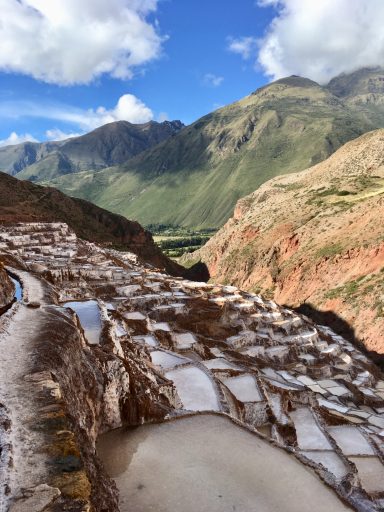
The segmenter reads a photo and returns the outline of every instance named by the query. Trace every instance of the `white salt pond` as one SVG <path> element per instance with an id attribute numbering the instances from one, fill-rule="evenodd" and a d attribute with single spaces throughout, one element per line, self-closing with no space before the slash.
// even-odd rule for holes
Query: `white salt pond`
<path id="1" fill-rule="evenodd" d="M 169 368 L 173 368 L 175 366 L 187 363 L 189 362 L 189 360 L 171 353 L 163 351 L 152 351 L 150 355 L 153 364 L 161 367 L 165 369 Z"/>
<path id="2" fill-rule="evenodd" d="M 236 377 L 228 378 L 223 381 L 223 382 L 237 399 L 242 402 L 256 402 L 264 400 L 261 395 L 255 379 L 252 375 L 247 374 Z"/>
<path id="3" fill-rule="evenodd" d="M 184 409 L 192 411 L 220 411 L 220 406 L 217 394 L 216 387 L 206 373 L 197 367 L 183 367 L 166 373 L 165 377 L 174 382 L 177 392 L 183 404 Z"/>
<path id="4" fill-rule="evenodd" d="M 295 426 L 297 437 L 298 446 L 303 450 L 332 450 L 332 446 L 318 425 L 312 412 L 309 408 L 301 407 L 290 413 L 290 414 Z"/>
<path id="5" fill-rule="evenodd" d="M 308 512 L 338 512 L 350 510 L 337 497 L 317 476 L 293 457 L 234 424 L 227 418 L 211 415 L 200 415 L 171 422 L 128 429 L 119 429 L 100 437 L 97 449 L 108 473 L 115 481 L 120 493 L 120 512 Z"/>
<path id="6" fill-rule="evenodd" d="M 350 457 L 350 460 L 355 464 L 358 471 L 358 475 L 363 486 L 365 490 L 369 493 L 384 493 L 384 467 L 378 457 Z"/>
<path id="7" fill-rule="evenodd" d="M 348 473 L 348 469 L 342 460 L 335 452 L 331 451 L 303 451 L 302 454 L 310 460 L 318 464 L 322 464 L 327 470 L 335 476 L 337 480 L 342 479 Z"/>
<path id="8" fill-rule="evenodd" d="M 344 455 L 348 456 L 357 455 L 375 455 L 375 454 L 371 446 L 357 427 L 349 426 L 327 427 L 330 434 L 336 442 L 342 451 Z"/>
<path id="9" fill-rule="evenodd" d="M 85 332 L 85 336 L 90 344 L 98 344 L 100 340 L 101 328 L 100 310 L 97 301 L 93 300 L 88 301 L 68 302 L 64 304 L 65 307 L 69 307 L 76 313 Z"/>
<path id="10" fill-rule="evenodd" d="M 132 338 L 135 342 L 144 343 L 144 344 L 149 346 L 154 347 L 158 346 L 159 344 L 158 340 L 153 336 L 149 335 L 140 335 L 136 336 L 132 336 L 134 337 Z"/>
<path id="11" fill-rule="evenodd" d="M 211 359 L 204 361 L 203 362 L 204 366 L 209 369 L 212 370 L 239 370 L 239 368 L 235 365 L 229 362 L 224 358 L 214 358 L 216 359 Z"/>

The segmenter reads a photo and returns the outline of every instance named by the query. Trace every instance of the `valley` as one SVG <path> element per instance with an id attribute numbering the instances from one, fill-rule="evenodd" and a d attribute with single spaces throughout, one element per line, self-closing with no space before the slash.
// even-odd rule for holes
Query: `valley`
<path id="1" fill-rule="evenodd" d="M 154 241 L 166 256 L 176 261 L 184 254 L 194 252 L 204 245 L 214 234 L 217 230 L 204 230 L 198 231 L 179 228 L 151 226 L 147 226 L 153 235 Z"/>
<path id="2" fill-rule="evenodd" d="M 172 228 L 196 231 L 218 229 L 229 219 L 238 200 L 256 189 L 271 178 L 303 170 L 327 158 L 345 143 L 367 132 L 384 126 L 384 110 L 382 105 L 384 72 L 381 68 L 367 68 L 345 76 L 337 77 L 325 86 L 308 79 L 297 76 L 286 77 L 258 89 L 239 101 L 218 109 L 187 126 L 177 121 L 137 125 L 121 122 L 109 124 L 81 137 L 35 147 L 32 159 L 28 143 L 0 149 L 0 169 L 19 177 L 57 188 L 69 195 L 85 199 L 111 211 L 139 221 L 144 226 L 163 224 Z M 68 162 L 62 165 L 57 160 Z"/>

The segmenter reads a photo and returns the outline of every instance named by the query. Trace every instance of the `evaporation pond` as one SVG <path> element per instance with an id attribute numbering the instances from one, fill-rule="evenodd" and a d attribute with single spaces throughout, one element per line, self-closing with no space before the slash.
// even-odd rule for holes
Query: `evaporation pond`
<path id="1" fill-rule="evenodd" d="M 101 328 L 100 310 L 97 301 L 93 300 L 86 301 L 68 302 L 63 305 L 66 307 L 68 307 L 75 311 L 80 321 L 85 333 L 86 338 L 90 344 L 98 344 L 100 340 Z"/>
<path id="2" fill-rule="evenodd" d="M 109 475 L 115 480 L 120 493 L 120 512 L 309 512 L 336 512 L 349 510 L 321 480 L 292 456 L 260 439 L 248 431 L 237 426 L 226 418 L 214 415 L 199 415 L 179 420 L 155 425 L 147 425 L 132 429 L 118 429 L 100 437 L 98 444 L 98 453 Z"/>

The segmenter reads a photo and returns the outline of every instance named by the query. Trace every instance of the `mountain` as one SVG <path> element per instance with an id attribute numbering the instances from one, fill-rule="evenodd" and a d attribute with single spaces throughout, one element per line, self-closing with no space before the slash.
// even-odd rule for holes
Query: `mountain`
<path id="1" fill-rule="evenodd" d="M 136 155 L 176 134 L 184 125 L 179 121 L 158 123 L 153 121 L 143 124 L 134 124 L 124 121 L 120 121 L 107 124 L 85 135 L 58 142 L 34 143 L 28 142 L 18 145 L 0 148 L 0 169 L 19 178 L 34 181 L 46 180 L 64 174 L 76 172 L 83 170 L 98 170 L 109 166 L 121 164 Z"/>
<path id="2" fill-rule="evenodd" d="M 67 174 L 54 179 L 50 183 L 69 194 L 87 199 L 108 209 L 137 219 L 145 225 L 157 223 L 195 228 L 218 228 L 231 216 L 237 200 L 254 190 L 267 180 L 275 176 L 299 171 L 323 160 L 346 142 L 368 131 L 384 126 L 384 114 L 369 117 L 369 112 L 350 107 L 342 97 L 338 97 L 329 90 L 308 79 L 292 76 L 263 87 L 241 100 L 205 116 L 167 140 L 120 165 L 97 172 L 81 172 L 74 175 Z"/>
<path id="3" fill-rule="evenodd" d="M 331 80 L 327 87 L 330 92 L 344 101 L 348 107 L 359 111 L 364 114 L 369 118 L 380 122 L 384 113 L 384 68 L 379 67 L 361 69 L 349 74 L 343 74 Z"/>
<path id="4" fill-rule="evenodd" d="M 312 312 L 317 321 L 330 323 L 362 341 L 368 349 L 384 354 L 384 231 L 384 130 L 376 130 L 345 145 L 327 160 L 305 171 L 274 179 L 261 186 L 257 191 L 238 202 L 233 216 L 226 224 L 203 248 L 183 260 L 189 262 L 201 260 L 207 265 L 211 276 L 216 281 L 238 285 L 243 289 L 260 292 L 275 299 L 279 303 L 295 307 L 302 306 L 307 315 Z"/>
<path id="5" fill-rule="evenodd" d="M 366 105 L 377 100 L 377 104 L 384 104 L 382 95 L 384 94 L 384 68 L 380 67 L 364 68 L 349 74 L 344 73 L 332 79 L 327 86 L 328 90 L 337 97 L 346 99 L 352 104 Z"/>
<path id="6" fill-rule="evenodd" d="M 22 181 L 0 172 L 0 224 L 5 224 L 17 222 L 33 222 L 37 221 L 52 222 L 66 222 L 78 236 L 83 239 L 133 252 L 142 260 L 176 275 L 186 275 L 185 270 L 164 255 L 154 242 L 150 233 L 142 228 L 137 222 L 133 222 L 119 215 L 109 212 L 83 200 L 69 197 L 54 188 L 44 187 L 26 181 Z"/>

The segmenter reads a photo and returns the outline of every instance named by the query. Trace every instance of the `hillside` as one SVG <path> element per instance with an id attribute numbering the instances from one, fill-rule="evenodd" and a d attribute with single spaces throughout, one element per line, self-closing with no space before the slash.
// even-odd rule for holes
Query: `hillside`
<path id="1" fill-rule="evenodd" d="M 327 87 L 330 92 L 344 101 L 349 108 L 357 110 L 364 114 L 370 119 L 380 123 L 384 112 L 384 68 L 379 67 L 367 68 L 361 69 L 349 74 L 343 74 L 331 80 Z"/>
<path id="2" fill-rule="evenodd" d="M 77 172 L 81 170 L 97 170 L 113 165 L 121 164 L 143 151 L 156 145 L 177 133 L 184 125 L 179 121 L 158 123 L 153 121 L 143 124 L 134 124 L 124 121 L 119 121 L 104 125 L 85 135 L 58 142 L 35 143 L 27 142 L 22 144 L 0 148 L 0 169 L 21 179 L 28 179 L 32 181 L 46 180 L 64 174 Z"/>
<path id="3" fill-rule="evenodd" d="M 244 289 L 255 291 L 274 298 L 277 302 L 295 307 L 306 305 L 304 311 L 315 314 L 318 309 L 317 320 L 332 323 L 360 339 L 368 349 L 384 354 L 383 332 L 384 326 L 384 130 L 377 130 L 347 144 L 324 162 L 302 172 L 273 179 L 237 203 L 234 215 L 218 233 L 200 250 L 189 257 L 189 262 L 201 259 L 208 267 L 211 276 L 215 281 L 234 284 Z"/>
<path id="4" fill-rule="evenodd" d="M 117 166 L 97 172 L 85 172 L 59 177 L 49 183 L 72 195 L 85 198 L 108 209 L 137 219 L 145 225 L 158 223 L 195 228 L 218 228 L 229 218 L 238 199 L 253 191 L 267 180 L 275 176 L 299 171 L 323 160 L 346 142 L 370 130 L 384 126 L 384 114 L 370 119 L 366 111 L 348 107 L 342 98 L 338 98 L 327 89 L 310 80 L 293 76 L 273 83 L 256 91 L 242 100 L 220 109 L 200 119 L 163 143 L 142 153 L 122 166 Z"/>
<path id="5" fill-rule="evenodd" d="M 184 269 L 164 256 L 153 240 L 151 234 L 145 230 L 136 222 L 129 221 L 125 218 L 102 209 L 84 200 L 72 198 L 53 188 L 47 188 L 25 181 L 18 180 L 4 173 L 0 173 L 0 224 L 36 221 L 55 222 L 59 221 L 67 223 L 80 238 L 133 252 L 138 255 L 140 259 L 175 274 L 184 275 Z"/>

